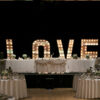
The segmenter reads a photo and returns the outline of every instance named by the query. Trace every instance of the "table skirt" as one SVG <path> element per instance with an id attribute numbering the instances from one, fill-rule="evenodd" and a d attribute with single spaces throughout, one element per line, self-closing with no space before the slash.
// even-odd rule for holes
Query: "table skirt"
<path id="1" fill-rule="evenodd" d="M 18 98 L 23 98 L 27 97 L 27 91 L 26 84 L 26 80 L 24 79 L 15 79 L 13 80 L 0 80 L 0 91 L 1 93 L 6 95 L 15 97 L 16 100 L 20 99 Z"/>

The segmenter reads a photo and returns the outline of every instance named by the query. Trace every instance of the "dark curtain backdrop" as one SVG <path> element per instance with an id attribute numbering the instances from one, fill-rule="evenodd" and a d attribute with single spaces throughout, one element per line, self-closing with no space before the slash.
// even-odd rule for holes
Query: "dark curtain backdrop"
<path id="1" fill-rule="evenodd" d="M 94 2 L 47 2 L 42 2 L 38 3 L 32 2 L 16 2 L 18 3 L 12 2 L 14 3 L 10 2 L 5 2 L 0 3 L 0 51 L 3 51 L 6 58 L 6 46 L 5 39 L 9 38 L 13 39 L 13 42 L 14 52 L 17 56 L 18 57 L 22 55 L 24 53 L 28 54 L 28 56 L 32 57 L 32 42 L 37 39 L 45 39 L 49 41 L 51 46 L 51 54 L 54 53 L 54 57 L 58 57 L 59 56 L 56 39 L 61 39 L 63 43 L 65 55 L 67 52 L 67 51 L 69 39 L 74 39 L 75 41 L 73 51 L 73 53 L 77 53 L 79 57 L 80 55 L 81 41 L 81 39 L 86 38 L 95 38 L 100 39 L 100 14 L 99 16 L 100 8 L 100 3 Z M 92 51 L 98 50 L 100 57 L 100 46 L 95 46 L 97 47 L 88 47 L 88 50 L 94 50 Z"/>

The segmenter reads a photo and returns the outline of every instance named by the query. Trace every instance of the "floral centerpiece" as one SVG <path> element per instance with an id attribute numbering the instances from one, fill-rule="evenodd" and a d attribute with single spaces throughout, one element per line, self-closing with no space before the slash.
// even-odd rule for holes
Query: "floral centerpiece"
<path id="1" fill-rule="evenodd" d="M 91 58 L 90 57 L 87 53 L 86 58 L 87 59 Z"/>
<path id="2" fill-rule="evenodd" d="M 73 59 L 77 59 L 78 57 L 78 55 L 77 54 L 73 54 Z"/>
<path id="3" fill-rule="evenodd" d="M 2 71 L 1 74 L 2 79 L 8 79 L 9 76 L 13 74 L 13 72 L 10 66 L 9 68 Z"/>
<path id="4" fill-rule="evenodd" d="M 16 57 L 15 53 L 14 55 L 13 53 L 13 59 L 17 58 Z"/>
<path id="5" fill-rule="evenodd" d="M 89 76 L 89 77 L 94 75 L 93 70 L 93 68 L 91 67 L 88 69 L 87 70 L 86 75 Z"/>
<path id="6" fill-rule="evenodd" d="M 27 59 L 27 54 L 24 54 L 21 56 L 25 59 Z"/>
<path id="7" fill-rule="evenodd" d="M 3 70 L 1 73 L 2 79 L 7 79 L 9 74 L 8 70 Z"/>

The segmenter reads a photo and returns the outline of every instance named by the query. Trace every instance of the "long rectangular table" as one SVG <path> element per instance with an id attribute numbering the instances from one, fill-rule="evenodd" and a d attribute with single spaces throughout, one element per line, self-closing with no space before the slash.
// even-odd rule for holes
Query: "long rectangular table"
<path id="1" fill-rule="evenodd" d="M 66 65 L 66 72 L 86 72 L 88 68 L 96 66 L 95 65 L 95 63 L 96 59 L 68 59 Z"/>
<path id="2" fill-rule="evenodd" d="M 53 73 L 58 73 L 65 72 L 66 68 L 65 70 L 66 66 L 65 68 L 67 60 L 65 59 L 59 59 L 55 58 L 57 59 L 53 58 L 51 59 L 39 59 L 35 60 L 36 65 L 35 63 L 36 67 L 36 71 L 39 72 L 46 73 L 44 72 Z"/>
<path id="3" fill-rule="evenodd" d="M 13 71 L 13 72 L 24 73 L 35 73 L 36 71 L 35 65 L 35 61 L 33 59 L 27 60 L 19 60 L 15 59 L 7 60 L 7 59 L 3 61 L 2 62 L 1 66 L 7 68 L 11 67 Z M 3 69 L 3 68 L 2 67 L 2 69 Z"/>
<path id="4" fill-rule="evenodd" d="M 0 69 L 8 68 L 11 67 L 13 71 L 13 72 L 24 73 L 40 73 L 38 72 L 45 73 L 63 73 L 61 72 L 66 73 L 73 73 L 82 72 L 86 72 L 87 69 L 91 67 L 94 67 L 95 63 L 95 59 L 63 59 L 57 58 L 43 59 L 41 58 L 36 60 L 32 59 L 21 60 L 13 59 L 9 60 L 7 59 L 0 61 Z"/>

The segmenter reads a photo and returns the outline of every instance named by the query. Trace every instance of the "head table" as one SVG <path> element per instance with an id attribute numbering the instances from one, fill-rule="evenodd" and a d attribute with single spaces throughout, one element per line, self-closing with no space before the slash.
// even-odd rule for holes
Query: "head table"
<path id="1" fill-rule="evenodd" d="M 56 73 L 56 72 L 60 73 L 64 72 L 68 73 L 73 72 L 86 72 L 87 69 L 91 67 L 94 67 L 95 63 L 95 60 L 97 59 L 69 59 L 53 58 L 48 59 L 40 58 L 35 60 L 33 59 L 21 59 L 23 60 L 15 59 L 10 59 L 12 60 L 6 59 L 1 61 L 0 59 L 0 68 L 2 69 L 11 67 L 13 71 L 13 72 L 22 73 L 39 73 L 39 72 L 43 73 L 47 72 L 48 73 L 52 73 L 52 72 Z"/>
<path id="2" fill-rule="evenodd" d="M 36 72 L 43 72 L 41 73 L 49 72 L 47 73 L 57 72 L 55 73 L 65 72 L 66 68 L 65 70 L 66 63 L 66 59 L 57 59 L 51 58 L 53 59 L 39 59 L 35 60 L 36 66 Z"/>

